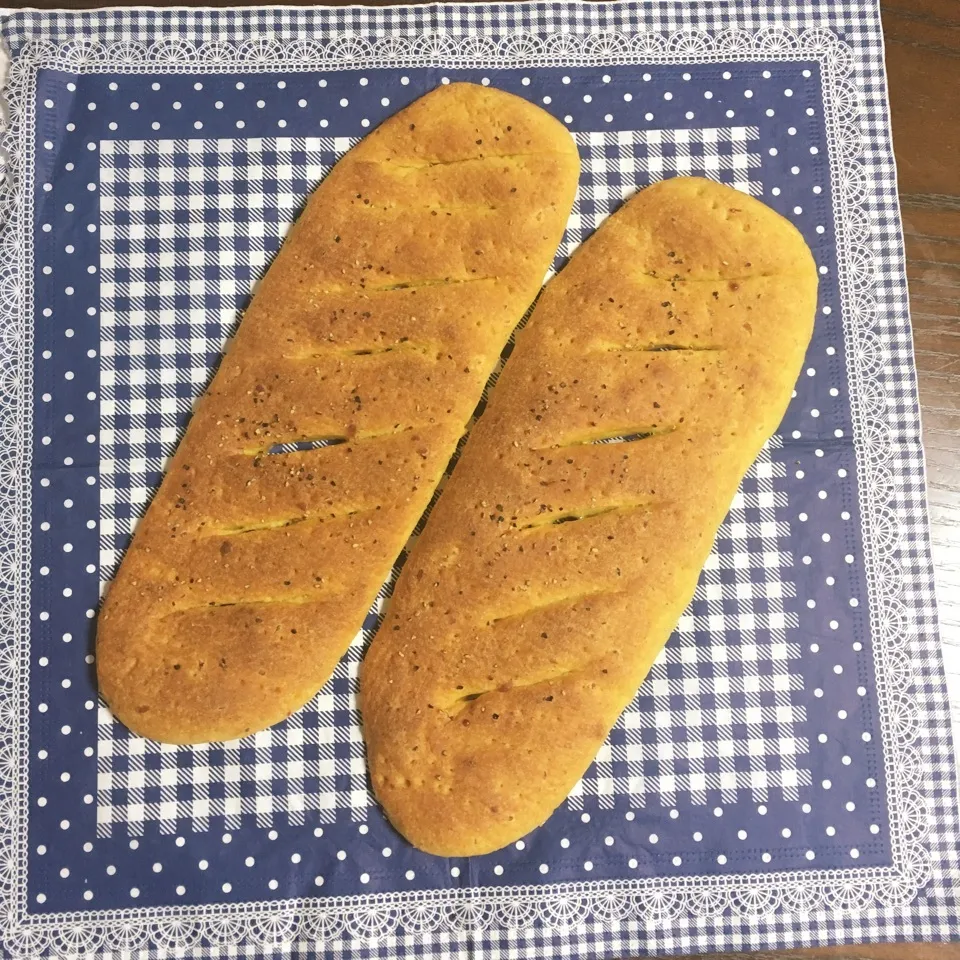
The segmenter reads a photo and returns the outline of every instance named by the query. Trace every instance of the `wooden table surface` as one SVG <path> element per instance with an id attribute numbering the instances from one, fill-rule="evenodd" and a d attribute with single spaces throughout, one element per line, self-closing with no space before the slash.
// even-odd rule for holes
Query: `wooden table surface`
<path id="1" fill-rule="evenodd" d="M 928 475 L 930 515 L 941 621 L 956 742 L 960 745 L 960 0 L 886 0 L 881 6 L 885 36 L 889 90 L 906 253 Z M 715 954 L 697 960 L 903 960 L 960 960 L 960 944 L 885 944 L 745 955 Z M 117 4 L 83 0 L 62 0 L 56 3 L 35 2 L 29 6 L 76 9 Z M 204 6 L 243 5 L 243 0 L 205 0 Z M 153 6 L 175 5 L 154 0 Z"/>

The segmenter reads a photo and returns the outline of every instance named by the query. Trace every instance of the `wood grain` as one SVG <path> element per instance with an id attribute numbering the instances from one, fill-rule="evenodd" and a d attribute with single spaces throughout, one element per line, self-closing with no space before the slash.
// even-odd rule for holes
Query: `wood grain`
<path id="1" fill-rule="evenodd" d="M 881 4 L 885 40 L 890 104 L 896 154 L 927 465 L 930 518 L 941 622 L 955 738 L 960 744 L 960 97 L 957 92 L 960 73 L 960 2 L 956 0 L 890 0 Z M 711 955 L 711 960 L 960 960 L 960 944 L 883 944 L 769 953 Z M 63 0 L 35 5 L 47 9 L 82 9 L 109 5 L 89 0 Z M 221 7 L 260 4 L 265 0 L 205 0 L 204 6 Z M 183 5 L 181 0 L 153 0 L 156 6 Z M 367 0 L 372 5 L 388 5 L 391 0 Z"/>

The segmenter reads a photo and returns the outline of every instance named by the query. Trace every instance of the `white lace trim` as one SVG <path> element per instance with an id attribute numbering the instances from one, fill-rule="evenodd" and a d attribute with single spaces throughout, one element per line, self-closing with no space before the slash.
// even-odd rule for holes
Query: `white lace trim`
<path id="1" fill-rule="evenodd" d="M 68 956 L 100 950 L 185 949 L 198 945 L 331 941 L 341 937 L 378 938 L 391 933 L 474 932 L 487 928 L 574 927 L 586 920 L 668 923 L 681 914 L 710 920 L 725 913 L 754 918 L 779 910 L 783 920 L 818 909 L 853 912 L 909 904 L 929 878 L 926 800 L 919 791 L 922 775 L 908 646 L 913 633 L 901 598 L 900 524 L 893 506 L 892 450 L 882 378 L 883 348 L 878 335 L 870 220 L 863 206 L 869 194 L 861 162 L 860 94 L 852 79 L 853 53 L 831 30 L 764 30 L 715 33 L 511 35 L 498 41 L 482 36 L 387 37 L 374 41 L 346 35 L 328 42 L 253 40 L 235 46 L 221 41 L 198 46 L 172 38 L 148 46 L 132 41 L 107 46 L 81 39 L 57 46 L 42 39 L 25 44 L 11 64 L 7 88 L 10 124 L 2 141 L 11 174 L 0 190 L 0 214 L 7 220 L 0 242 L 0 551 L 4 572 L 0 594 L 0 937 L 13 956 Z M 37 70 L 197 73 L 417 66 L 452 67 L 794 61 L 817 60 L 822 73 L 855 446 L 861 479 L 860 498 L 879 704 L 885 756 L 893 863 L 891 867 L 712 877 L 660 878 L 168 908 L 148 908 L 41 916 L 26 914 L 26 849 L 29 541 L 20 535 L 29 529 L 31 415 L 33 115 Z"/>

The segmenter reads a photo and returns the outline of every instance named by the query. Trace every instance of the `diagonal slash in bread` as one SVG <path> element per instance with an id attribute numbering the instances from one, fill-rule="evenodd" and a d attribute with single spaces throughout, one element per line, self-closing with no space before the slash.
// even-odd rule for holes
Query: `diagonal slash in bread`
<path id="1" fill-rule="evenodd" d="M 707 180 L 681 177 L 646 188 L 610 217 L 548 284 L 398 581 L 388 613 L 361 667 L 361 706 L 373 786 L 393 825 L 418 848 L 445 856 L 481 854 L 503 847 L 545 821 L 582 775 L 663 646 L 688 602 L 739 482 L 783 417 L 812 333 L 818 274 L 805 241 L 792 225 L 757 200 Z"/>
<path id="2" fill-rule="evenodd" d="M 216 375 L 196 411 L 108 592 L 98 623 L 97 664 L 101 692 L 116 716 L 136 733 L 166 742 L 186 743 L 237 738 L 276 723 L 306 703 L 324 684 L 354 635 L 444 472 L 508 335 L 536 296 L 568 219 L 580 170 L 576 147 L 566 128 L 539 108 L 515 96 L 468 83 L 441 86 L 389 119 L 349 152 L 316 190 L 264 278 Z"/>

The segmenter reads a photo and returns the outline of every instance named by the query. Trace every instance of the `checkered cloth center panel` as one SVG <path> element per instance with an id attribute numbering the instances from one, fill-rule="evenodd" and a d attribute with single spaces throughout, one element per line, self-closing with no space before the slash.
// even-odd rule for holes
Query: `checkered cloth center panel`
<path id="1" fill-rule="evenodd" d="M 102 141 L 101 145 L 101 574 L 105 588 L 176 444 L 195 397 L 207 382 L 256 279 L 266 267 L 308 191 L 351 145 L 345 138 Z M 690 609 L 640 694 L 618 723 L 594 764 L 570 796 L 570 805 L 674 803 L 680 795 L 704 804 L 708 788 L 720 790 L 726 803 L 743 791 L 759 800 L 774 788 L 790 799 L 810 778 L 801 734 L 804 709 L 792 696 L 803 684 L 789 669 L 800 650 L 784 634 L 796 621 L 783 607 L 794 592 L 785 571 L 791 564 L 782 465 L 766 450 L 737 495 Z M 209 828 L 212 821 L 234 827 L 248 815 L 264 826 L 278 816 L 297 824 L 310 814 L 329 821 L 346 812 L 362 820 L 372 802 L 366 785 L 362 740 L 355 709 L 356 676 L 369 631 L 359 634 L 329 683 L 309 705 L 281 725 L 229 745 L 187 748 L 156 744 L 132 736 L 102 708 L 98 720 L 98 832 L 108 836 L 117 825 L 134 834 L 156 821 L 163 832 Z M 677 174 L 704 174 L 758 195 L 756 128 L 736 127 L 577 134 L 585 172 L 556 264 L 562 263 L 639 181 Z M 669 696 L 682 689 L 687 707 L 681 715 L 669 711 Z M 777 722 L 777 738 L 763 737 L 763 724 Z M 723 639 L 737 647 L 729 656 Z"/>

